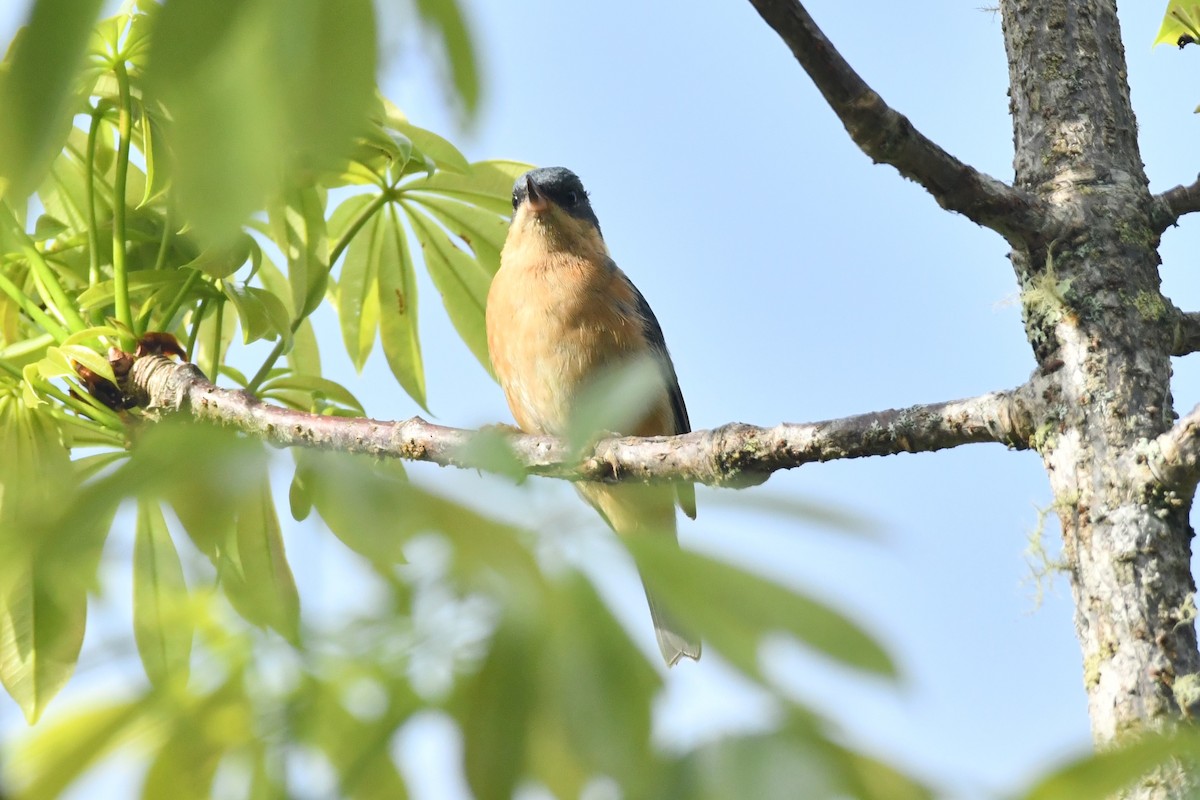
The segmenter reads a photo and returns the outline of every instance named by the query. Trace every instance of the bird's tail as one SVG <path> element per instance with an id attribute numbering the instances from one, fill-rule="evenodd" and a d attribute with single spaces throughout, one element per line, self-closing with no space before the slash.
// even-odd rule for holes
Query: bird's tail
<path id="1" fill-rule="evenodd" d="M 648 603 L 658 644 L 663 657 L 668 667 L 673 667 L 684 657 L 699 661 L 701 653 L 701 643 L 699 638 L 691 634 L 673 618 L 657 600 L 643 580 L 643 585 Z"/>

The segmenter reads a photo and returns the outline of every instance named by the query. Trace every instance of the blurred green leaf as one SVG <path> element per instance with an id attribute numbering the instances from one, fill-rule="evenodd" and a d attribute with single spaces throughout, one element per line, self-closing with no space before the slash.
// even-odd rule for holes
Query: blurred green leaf
<path id="1" fill-rule="evenodd" d="M 1131 739 L 1111 749 L 1089 754 L 1071 761 L 1044 776 L 1022 796 L 1022 800 L 1073 800 L 1077 798 L 1102 798 L 1116 796 L 1136 781 L 1158 768 L 1170 766 L 1174 759 L 1182 757 L 1194 762 L 1200 755 L 1200 733 L 1192 728 L 1182 728 L 1170 734 L 1152 733 Z"/>
<path id="2" fill-rule="evenodd" d="M 147 709 L 144 700 L 76 709 L 64 716 L 59 715 L 39 725 L 31 738 L 21 743 L 8 763 L 13 767 L 20 789 L 16 796 L 23 800 L 53 800 L 63 794 L 64 790 L 104 756 L 127 741 L 140 727 L 137 723 L 144 721 Z"/>
<path id="3" fill-rule="evenodd" d="M 418 332 L 417 284 L 407 236 L 401 224 L 394 204 L 389 203 L 385 211 L 374 218 L 374 230 L 370 233 L 373 256 L 377 259 L 376 271 L 378 296 L 380 301 L 379 324 L 381 341 L 386 359 L 393 374 L 404 389 L 422 408 L 427 410 L 425 377 Z"/>
<path id="4" fill-rule="evenodd" d="M 323 298 L 330 268 L 330 257 L 326 223 L 324 213 L 325 203 L 320 193 L 313 186 L 287 191 L 280 201 L 272 204 L 269 210 L 271 234 L 277 244 L 286 255 L 294 316 L 307 316 L 318 306 Z"/>
<path id="5" fill-rule="evenodd" d="M 448 141 L 432 131 L 413 125 L 406 120 L 393 118 L 389 114 L 388 125 L 401 133 L 408 141 L 425 155 L 433 160 L 439 170 L 447 170 L 462 174 L 470 171 L 470 164 L 458 149 Z"/>
<path id="6" fill-rule="evenodd" d="M 757 652 L 763 636 L 771 632 L 788 633 L 807 646 L 841 664 L 883 677 L 896 678 L 895 665 L 880 645 L 855 622 L 821 602 L 713 558 L 676 548 L 656 537 L 633 537 L 623 540 L 635 556 L 649 591 L 666 605 L 672 617 L 703 636 L 721 654 L 749 676 L 761 677 Z"/>
<path id="7" fill-rule="evenodd" d="M 169 110 L 175 196 L 187 219 L 207 241 L 226 241 L 254 211 L 286 186 L 309 184 L 313 173 L 335 167 L 350 153 L 355 135 L 367 129 L 375 94 L 376 41 L 373 8 L 366 0 L 181 0 L 165 5 L 156 23 L 147 74 L 153 94 Z M 292 280 L 302 299 L 308 286 L 293 274 Z"/>
<path id="8" fill-rule="evenodd" d="M 251 734 L 246 699 L 224 687 L 215 694 L 201 699 L 181 698 L 173 709 L 169 720 L 172 727 L 150 762 L 142 788 L 141 800 L 208 800 L 217 768 L 231 745 Z"/>
<path id="9" fill-rule="evenodd" d="M 63 687 L 73 672 L 82 643 L 87 609 L 88 567 L 93 564 L 91 553 L 79 552 L 72 564 L 64 564 L 56 547 L 70 547 L 74 532 L 53 527 L 53 509 L 61 507 L 61 497 L 74 487 L 74 474 L 54 421 L 46 411 L 30 408 L 13 395 L 0 393 L 0 493 L 0 682 L 21 708 L 29 724 L 36 722 L 53 696 Z"/>
<path id="10" fill-rule="evenodd" d="M 447 63 L 455 92 L 468 119 L 472 118 L 478 106 L 480 93 L 479 75 L 473 42 L 457 0 L 416 0 L 416 6 L 428 29 L 437 37 Z"/>
<path id="11" fill-rule="evenodd" d="M 299 626 L 300 604 L 294 577 L 287 562 L 282 535 L 269 483 L 264 478 L 259 484 L 257 492 L 247 495 L 238 509 L 235 540 L 232 547 L 221 552 L 218 563 L 223 585 L 230 600 L 243 617 L 257 625 L 273 628 L 293 644 L 299 643 Z"/>
<path id="12" fill-rule="evenodd" d="M 189 672 L 193 633 L 193 625 L 187 609 L 187 588 L 180 559 L 159 504 L 154 501 L 141 500 L 138 504 L 138 511 L 133 566 L 133 628 L 139 654 L 147 676 L 153 685 L 162 686 L 173 680 L 181 685 L 186 685 Z"/>
<path id="13" fill-rule="evenodd" d="M 18 33 L 0 67 L 0 197 L 19 202 L 36 186 L 57 154 L 71 126 L 75 86 L 94 21 L 101 5 L 100 0 L 38 0 L 32 7 L 27 26 Z"/>
<path id="14" fill-rule="evenodd" d="M 477 261 L 463 251 L 427 216 L 405 202 L 404 206 L 420 244 L 425 265 L 442 298 L 443 303 L 456 330 L 483 367 L 491 374 L 485 323 L 485 311 L 491 276 Z"/>
<path id="15" fill-rule="evenodd" d="M 382 534 L 392 528 L 394 517 L 410 510 L 400 501 L 405 481 L 403 470 L 379 469 L 366 457 L 298 449 L 293 452 L 297 462 L 296 479 L 303 489 L 303 497 L 312 504 L 332 531 L 346 546 L 380 566 L 388 567 L 404 561 L 403 550 L 404 538 L 394 533 Z"/>
<path id="16" fill-rule="evenodd" d="M 409 696 L 401 698 L 389 697 L 388 707 L 379 710 L 379 714 L 368 719 L 360 719 L 343 708 L 336 687 L 310 680 L 300 695 L 302 701 L 295 710 L 296 717 L 293 721 L 298 739 L 319 747 L 329 760 L 339 776 L 339 796 L 359 800 L 404 800 L 407 796 L 406 787 L 398 769 L 391 757 L 391 742 L 400 724 L 417 706 L 417 700 Z"/>
<path id="17" fill-rule="evenodd" d="M 468 442 L 455 454 L 463 463 L 480 470 L 506 476 L 519 484 L 527 477 L 527 470 L 517 457 L 506 432 L 493 428 L 483 428 L 469 438 Z"/>
<path id="18" fill-rule="evenodd" d="M 548 606 L 553 623 L 552 666 L 544 671 L 557 713 L 574 749 L 595 772 L 619 779 L 628 796 L 643 796 L 652 763 L 650 711 L 654 697 L 663 684 L 659 676 L 642 655 L 587 580 L 575 574 L 560 587 L 555 602 Z"/>
<path id="19" fill-rule="evenodd" d="M 251 259 L 258 247 L 257 243 L 247 234 L 241 233 L 230 237 L 227 243 L 209 247 L 204 250 L 193 260 L 182 265 L 182 268 L 196 269 L 213 278 L 226 278 L 232 275 Z"/>
<path id="20" fill-rule="evenodd" d="M 755 511 L 772 514 L 788 521 L 810 523 L 832 531 L 851 534 L 873 541 L 883 540 L 878 531 L 879 524 L 861 515 L 852 509 L 821 501 L 756 489 L 752 492 L 735 492 L 712 490 L 704 492 L 703 506 L 719 506 L 740 511 Z"/>
<path id="21" fill-rule="evenodd" d="M 602 368 L 578 394 L 573 404 L 567 428 L 567 440 L 573 452 L 579 453 L 601 436 L 611 432 L 625 433 L 635 431 L 664 395 L 664 379 L 661 366 L 655 357 L 647 354 Z"/>
<path id="22" fill-rule="evenodd" d="M 537 696 L 537 678 L 535 656 L 540 644 L 536 629 L 526 620 L 509 615 L 498 626 L 493 636 L 489 652 L 480 671 L 462 687 L 463 695 L 461 699 L 465 774 L 476 800 L 510 800 L 525 766 L 528 723 L 534 710 Z"/>

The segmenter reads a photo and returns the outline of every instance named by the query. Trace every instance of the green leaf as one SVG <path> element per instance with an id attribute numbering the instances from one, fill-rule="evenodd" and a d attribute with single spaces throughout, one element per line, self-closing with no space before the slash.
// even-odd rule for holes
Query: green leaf
<path id="1" fill-rule="evenodd" d="M 403 549 L 404 539 L 400 535 L 379 536 L 378 531 L 390 529 L 398 512 L 405 516 L 413 510 L 398 502 L 406 482 L 402 470 L 379 469 L 368 458 L 340 453 L 296 449 L 294 455 L 297 463 L 295 480 L 303 487 L 304 498 L 312 503 L 332 532 L 348 547 L 383 568 L 404 561 Z"/>
<path id="2" fill-rule="evenodd" d="M 70 564 L 63 563 L 62 555 L 89 531 L 58 528 L 48 509 L 58 508 L 74 486 L 74 473 L 53 419 L 43 410 L 30 408 L 12 395 L 0 395 L 0 492 L 0 681 L 32 724 L 37 721 L 50 699 L 64 686 L 74 669 L 83 640 L 92 554 L 80 548 Z M 99 513 L 91 524 L 99 527 L 105 514 Z"/>
<path id="3" fill-rule="evenodd" d="M 549 605 L 554 623 L 551 648 L 553 666 L 545 671 L 553 694 L 554 707 L 574 749 L 595 772 L 612 776 L 621 782 L 628 797 L 645 795 L 645 786 L 639 786 L 651 765 L 651 703 L 663 683 L 587 580 L 576 573 L 561 587 L 555 602 Z"/>
<path id="4" fill-rule="evenodd" d="M 471 164 L 470 172 L 465 175 L 446 171 L 441 171 L 406 182 L 401 188 L 405 196 L 410 191 L 429 192 L 450 196 L 507 217 L 512 211 L 512 191 L 515 180 L 522 174 L 532 168 L 529 164 L 509 161 L 484 161 Z"/>
<path id="5" fill-rule="evenodd" d="M 258 244 L 247 234 L 241 233 L 231 237 L 227 243 L 208 247 L 194 259 L 180 267 L 199 270 L 211 277 L 220 279 L 229 277 L 249 261 L 258 249 Z"/>
<path id="6" fill-rule="evenodd" d="M 185 686 L 189 672 L 193 633 L 193 625 L 187 609 L 187 588 L 178 554 L 161 509 L 156 501 L 139 501 L 133 565 L 133 624 L 136 643 L 147 676 L 154 686 L 165 686 L 170 680 Z"/>
<path id="7" fill-rule="evenodd" d="M 31 739 L 23 741 L 8 762 L 13 769 L 22 788 L 18 796 L 23 800 L 54 800 L 60 797 L 68 787 L 96 762 L 131 738 L 138 731 L 147 709 L 145 700 L 72 710 L 67 716 L 56 715 L 55 719 L 39 726 Z"/>
<path id="8" fill-rule="evenodd" d="M 1183 757 L 1193 761 L 1200 756 L 1200 737 L 1194 729 L 1184 728 L 1170 734 L 1154 733 L 1132 739 L 1112 749 L 1090 754 L 1071 761 L 1043 777 L 1023 796 L 1021 800 L 1073 800 L 1077 798 L 1100 798 L 1116 796 L 1140 778 L 1147 776 L 1155 769 L 1169 765 L 1173 759 Z"/>
<path id="9" fill-rule="evenodd" d="M 173 721 L 175 726 L 151 760 L 142 789 L 141 800 L 161 800 L 166 797 L 175 800 L 208 800 L 217 768 L 227 749 L 224 742 L 208 730 L 207 722 L 217 715 L 189 713 L 183 709 L 177 709 Z"/>
<path id="10" fill-rule="evenodd" d="M 648 588 L 686 628 L 697 631 L 728 660 L 749 676 L 760 677 L 757 650 L 763 636 L 773 632 L 787 633 L 814 650 L 843 665 L 888 678 L 896 678 L 896 668 L 884 649 L 863 629 L 841 613 L 816 600 L 713 558 L 678 549 L 673 542 L 658 541 L 659 537 L 631 537 L 623 540 L 636 558 Z"/>
<path id="11" fill-rule="evenodd" d="M 573 451 L 578 454 L 598 437 L 610 432 L 627 433 L 634 432 L 664 396 L 664 378 L 661 365 L 655 357 L 645 354 L 601 369 L 579 393 L 572 408 L 567 427 L 567 439 Z"/>
<path id="12" fill-rule="evenodd" d="M 1173 0 L 1168 5 L 1154 45 L 1167 44 L 1182 46 L 1185 42 L 1181 37 L 1185 37 L 1192 42 L 1200 42 L 1200 3 L 1195 0 Z"/>
<path id="13" fill-rule="evenodd" d="M 169 110 L 174 185 L 180 208 L 204 240 L 227 241 L 253 212 L 288 185 L 310 185 L 313 172 L 334 168 L 350 154 L 356 134 L 366 131 L 375 93 L 376 42 L 373 10 L 369 0 L 183 0 L 164 5 L 156 24 L 146 76 L 151 93 Z M 303 299 L 306 286 L 292 277 Z"/>
<path id="14" fill-rule="evenodd" d="M 535 662 L 538 640 L 529 620 L 517 619 L 511 614 L 502 620 L 493 636 L 491 647 L 481 669 L 463 688 L 461 725 L 464 739 L 464 763 L 466 779 L 476 800 L 510 800 L 525 767 L 529 721 L 535 707 L 538 686 Z"/>
<path id="15" fill-rule="evenodd" d="M 337 291 L 337 309 L 344 344 L 356 370 L 361 372 L 373 346 L 379 319 L 379 302 L 377 276 L 383 242 L 380 221 L 382 215 L 375 213 L 361 232 L 351 240 L 340 270 Z M 351 198 L 339 207 L 337 214 L 339 222 L 343 214 L 352 215 L 370 203 L 371 197 L 364 195 Z"/>
<path id="16" fill-rule="evenodd" d="M 302 391 L 321 399 L 330 401 L 356 411 L 361 415 L 365 414 L 362 405 L 350 391 L 341 385 L 331 380 L 319 377 L 306 375 L 285 374 L 268 380 L 262 384 L 259 393 L 262 398 L 270 397 L 274 391 L 289 389 Z"/>
<path id="17" fill-rule="evenodd" d="M 305 319 L 293 335 L 291 349 L 286 352 L 287 363 L 295 373 L 316 376 L 321 375 L 321 368 L 319 350 L 310 320 Z M 269 292 L 284 302 L 291 320 L 295 320 L 295 310 L 291 300 L 291 292 L 288 281 L 271 260 L 264 253 L 258 275 L 264 286 Z"/>
<path id="18" fill-rule="evenodd" d="M 291 290 L 293 316 L 307 316 L 318 306 L 323 298 L 330 268 L 329 245 L 322 197 L 314 187 L 286 191 L 281 201 L 272 204 L 270 211 L 270 228 L 272 237 L 286 256 L 288 267 L 288 280 Z"/>
<path id="19" fill-rule="evenodd" d="M 405 202 L 404 207 L 408 214 L 420 244 L 425 265 L 442 298 L 444 306 L 456 330 L 483 367 L 491 374 L 485 323 L 485 312 L 491 276 L 477 261 L 457 247 L 449 237 L 426 216 Z"/>
<path id="20" fill-rule="evenodd" d="M 412 198 L 428 209 L 438 220 L 470 247 L 478 261 L 493 275 L 499 269 L 501 252 L 507 235 L 509 220 L 485 208 L 442 197 L 416 193 Z"/>
<path id="21" fill-rule="evenodd" d="M 243 341 L 248 344 L 259 339 L 282 337 L 286 344 L 290 342 L 291 336 L 289 314 L 281 299 L 270 292 L 256 287 L 240 286 L 227 280 L 222 287 L 226 296 L 230 299 L 237 312 L 243 332 Z"/>
<path id="22" fill-rule="evenodd" d="M 234 547 L 222 553 L 218 563 L 227 596 L 241 615 L 254 624 L 274 629 L 292 643 L 299 643 L 299 598 L 294 577 L 287 562 L 282 535 L 269 484 L 265 479 L 260 482 L 258 491 L 247 496 L 238 511 Z"/>
<path id="23" fill-rule="evenodd" d="M 422 153 L 433 160 L 439 170 L 448 170 L 459 173 L 468 173 L 471 168 L 469 162 L 455 146 L 434 132 L 416 126 L 402 119 L 395 119 L 389 115 L 388 124 L 399 132 Z"/>
<path id="24" fill-rule="evenodd" d="M 387 708 L 376 718 L 363 720 L 344 710 L 337 687 L 311 680 L 303 689 L 302 698 L 294 724 L 298 739 L 316 746 L 326 755 L 339 777 L 339 796 L 361 800 L 404 800 L 407 796 L 406 786 L 390 754 L 391 742 L 401 721 L 415 710 L 416 698 L 391 696 Z"/>
<path id="25" fill-rule="evenodd" d="M 75 97 L 73 93 L 93 24 L 101 4 L 100 0 L 40 0 L 32 6 L 27 27 L 18 32 L 0 69 L 0 196 L 8 197 L 8 191 L 18 200 L 24 198 L 37 184 L 59 151 L 70 129 Z"/>
<path id="26" fill-rule="evenodd" d="M 416 7 L 427 27 L 438 39 L 448 67 L 453 87 L 467 117 L 472 118 L 478 106 L 480 91 L 479 76 L 472 38 L 462 15 L 457 0 L 417 0 Z"/>
<path id="27" fill-rule="evenodd" d="M 427 410 L 425 377 L 418 330 L 417 284 L 408 240 L 394 204 L 388 204 L 385 214 L 377 215 L 375 220 L 376 230 L 371 233 L 373 252 L 378 261 L 376 269 L 378 296 L 380 300 L 379 325 L 381 342 L 386 359 L 393 374 L 404 389 L 421 407 Z"/>

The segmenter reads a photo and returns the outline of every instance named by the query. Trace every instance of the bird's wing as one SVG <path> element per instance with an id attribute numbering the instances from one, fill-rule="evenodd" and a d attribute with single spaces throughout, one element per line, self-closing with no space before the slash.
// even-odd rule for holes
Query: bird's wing
<path id="1" fill-rule="evenodd" d="M 661 366 L 666 384 L 673 422 L 673 434 L 689 433 L 691 429 L 686 406 L 660 324 L 649 304 L 634 284 L 625 277 L 635 299 L 638 313 L 644 324 L 646 337 L 654 354 Z M 694 519 L 696 515 L 695 493 L 693 483 L 680 483 L 676 485 L 679 505 L 687 516 Z"/>

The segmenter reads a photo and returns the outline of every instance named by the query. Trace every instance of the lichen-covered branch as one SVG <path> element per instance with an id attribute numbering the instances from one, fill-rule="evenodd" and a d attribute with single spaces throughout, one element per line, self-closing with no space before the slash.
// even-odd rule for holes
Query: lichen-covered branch
<path id="1" fill-rule="evenodd" d="M 1184 312 L 1176 310 L 1175 315 L 1171 356 L 1185 356 L 1200 351 L 1200 313 L 1192 312 Z"/>
<path id="2" fill-rule="evenodd" d="M 579 458 L 558 438 L 514 434 L 507 438 L 515 459 L 532 474 L 572 479 L 601 480 L 686 480 L 712 485 L 739 486 L 760 483 L 773 472 L 813 462 L 906 452 L 929 452 L 978 442 L 998 442 L 1017 449 L 1027 448 L 1040 400 L 1035 390 L 1029 386 L 974 398 L 864 414 L 817 423 L 785 423 L 770 428 L 737 423 L 675 437 L 602 439 Z M 435 425 L 417 417 L 395 422 L 313 415 L 268 405 L 244 392 L 216 387 L 194 366 L 154 355 L 136 359 L 121 388 L 135 404 L 152 409 L 189 413 L 195 418 L 229 425 L 279 446 L 302 446 L 472 468 L 480 466 L 468 445 L 477 432 Z"/>
<path id="3" fill-rule="evenodd" d="M 1176 421 L 1172 428 L 1152 440 L 1146 452 L 1138 456 L 1138 460 L 1144 463 L 1149 478 L 1156 484 L 1176 491 L 1189 498 L 1200 479 L 1200 404 L 1190 412 Z"/>
<path id="4" fill-rule="evenodd" d="M 1200 175 L 1197 180 L 1188 186 L 1178 185 L 1155 196 L 1155 204 L 1153 218 L 1154 226 L 1159 233 L 1177 222 L 1179 218 L 1186 214 L 1200 211 Z"/>
<path id="5" fill-rule="evenodd" d="M 956 159 L 916 129 L 906 117 L 893 109 L 856 73 L 827 38 L 798 0 L 749 0 L 759 13 L 785 42 L 844 125 L 854 142 L 873 160 L 895 166 L 901 174 L 926 188 L 939 204 L 1003 235 L 1016 248 L 1039 236 L 1049 217 L 1039 201 L 1032 195 L 996 179 Z"/>

